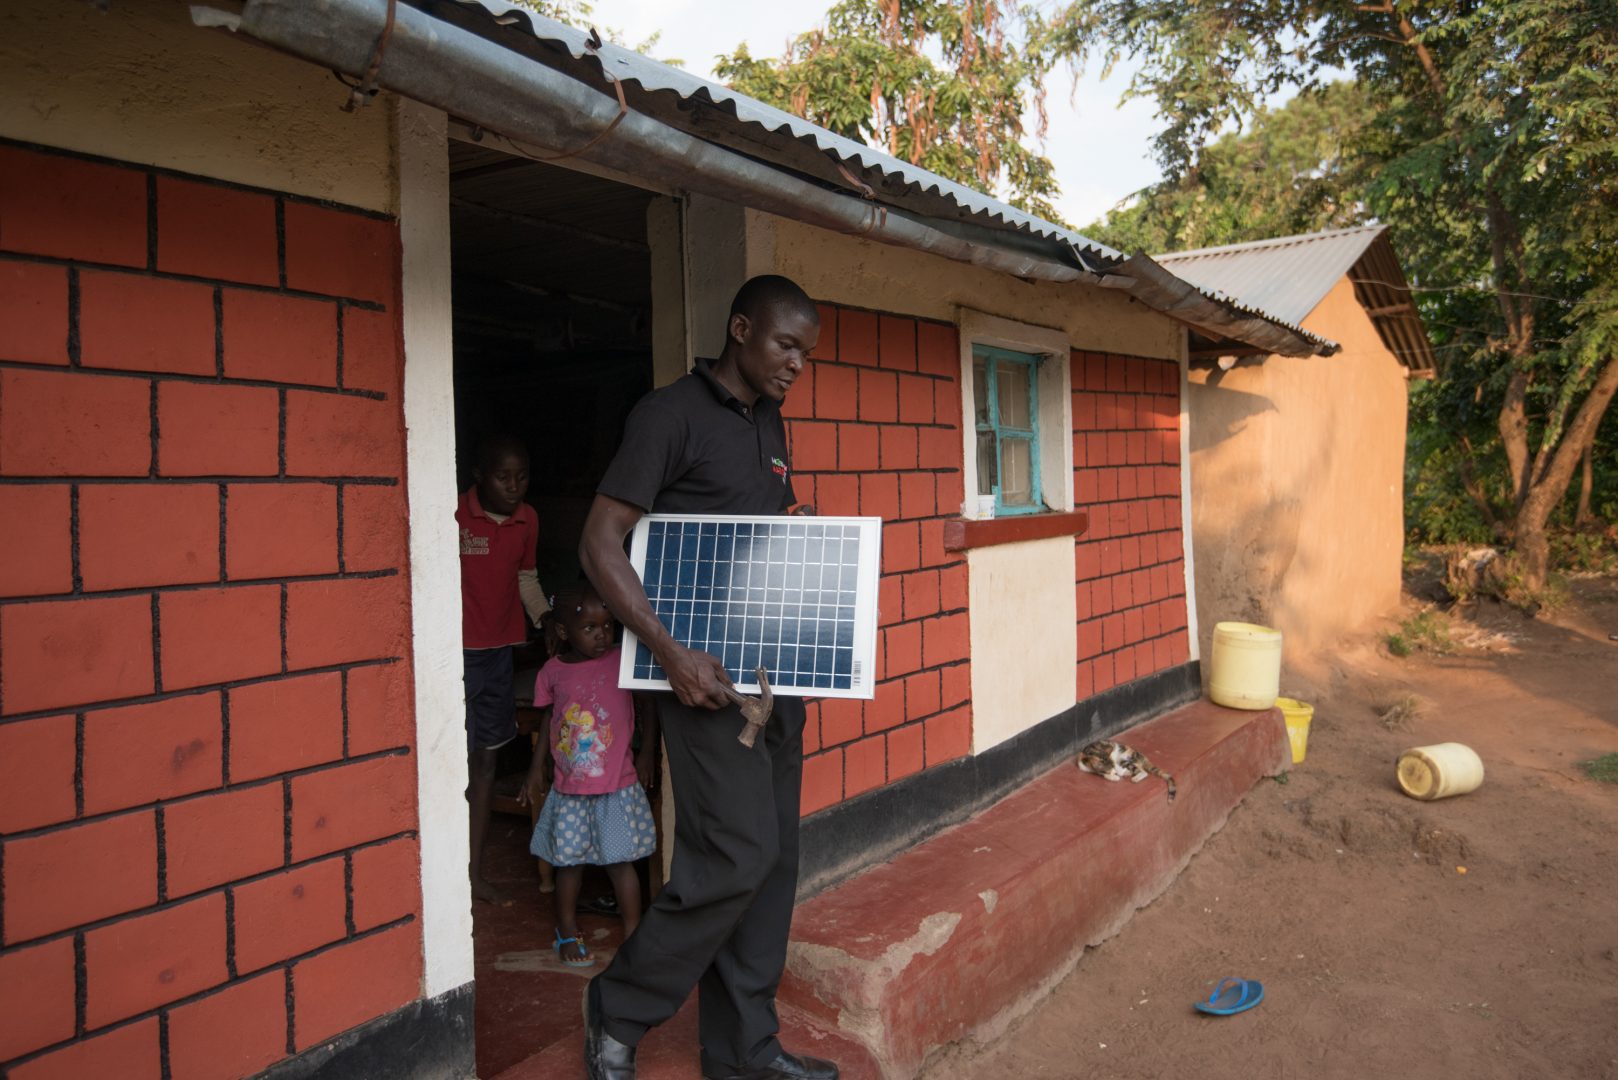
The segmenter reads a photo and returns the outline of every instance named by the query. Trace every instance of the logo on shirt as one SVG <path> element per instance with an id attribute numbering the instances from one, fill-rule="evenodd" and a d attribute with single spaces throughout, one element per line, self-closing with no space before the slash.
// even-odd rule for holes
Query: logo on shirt
<path id="1" fill-rule="evenodd" d="M 786 462 L 778 457 L 771 457 L 772 472 L 780 478 L 783 484 L 787 483 L 788 475 L 788 468 Z"/>
<path id="2" fill-rule="evenodd" d="M 474 535 L 469 528 L 464 527 L 460 528 L 460 552 L 462 556 L 473 555 L 490 555 L 490 541 L 488 537 Z"/>

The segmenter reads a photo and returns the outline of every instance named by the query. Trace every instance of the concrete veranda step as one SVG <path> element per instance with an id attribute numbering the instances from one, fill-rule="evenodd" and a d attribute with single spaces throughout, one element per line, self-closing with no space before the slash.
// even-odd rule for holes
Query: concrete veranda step
<path id="1" fill-rule="evenodd" d="M 1012 1019 L 1045 995 L 1089 947 L 1116 933 L 1135 910 L 1161 893 L 1258 780 L 1290 767 L 1290 753 L 1280 711 L 1242 712 L 1199 702 L 1132 728 L 1118 737 L 1177 778 L 1178 798 L 1170 805 L 1162 780 L 1111 784 L 1065 763 L 967 821 L 815 897 L 797 909 L 781 1001 L 864 1043 L 889 1080 L 915 1076 L 930 1052 L 967 1037 L 992 1038 Z"/>

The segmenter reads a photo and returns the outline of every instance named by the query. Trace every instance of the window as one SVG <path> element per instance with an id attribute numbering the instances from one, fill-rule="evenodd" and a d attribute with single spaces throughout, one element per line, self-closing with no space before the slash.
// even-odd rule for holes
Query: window
<path id="1" fill-rule="evenodd" d="M 975 345 L 972 350 L 974 411 L 976 422 L 976 463 L 978 495 L 993 496 L 996 515 L 1039 512 L 1045 508 L 1041 490 L 1038 385 L 1039 356 L 985 345 Z"/>

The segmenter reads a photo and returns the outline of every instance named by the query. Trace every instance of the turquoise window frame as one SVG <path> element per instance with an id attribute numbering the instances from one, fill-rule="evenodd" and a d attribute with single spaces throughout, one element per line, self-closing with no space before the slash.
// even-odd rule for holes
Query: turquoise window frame
<path id="1" fill-rule="evenodd" d="M 1031 501 L 1029 505 L 1008 505 L 1003 500 L 1001 486 L 998 482 L 992 486 L 996 517 L 1040 513 L 1046 511 L 1041 484 L 1040 441 L 1038 399 L 1039 366 L 1043 357 L 988 345 L 974 344 L 972 351 L 974 366 L 979 359 L 986 361 L 985 380 L 988 396 L 987 423 L 975 422 L 978 433 L 994 432 L 996 473 L 998 479 L 1002 459 L 1001 444 L 1003 439 L 1012 439 L 1028 443 L 1029 448 Z M 1000 424 L 999 395 L 997 368 L 1005 363 L 1026 367 L 1029 392 L 1028 413 L 1030 426 L 1027 430 Z M 972 416 L 977 417 L 975 400 Z"/>

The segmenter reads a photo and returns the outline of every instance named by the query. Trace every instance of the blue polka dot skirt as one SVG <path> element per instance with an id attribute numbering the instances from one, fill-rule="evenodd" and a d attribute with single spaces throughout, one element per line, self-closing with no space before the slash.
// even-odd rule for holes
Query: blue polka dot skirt
<path id="1" fill-rule="evenodd" d="M 642 787 L 637 782 L 610 794 L 588 795 L 564 794 L 552 789 L 548 794 L 534 829 L 530 846 L 531 853 L 554 866 L 605 865 L 632 861 L 652 855 L 656 845 L 656 829 L 650 806 Z"/>

